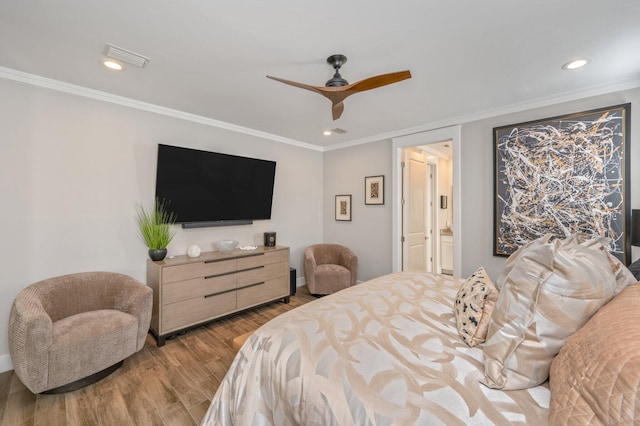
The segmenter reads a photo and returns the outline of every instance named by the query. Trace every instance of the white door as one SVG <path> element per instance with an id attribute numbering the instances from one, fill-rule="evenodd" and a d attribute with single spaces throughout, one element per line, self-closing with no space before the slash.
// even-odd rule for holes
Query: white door
<path id="1" fill-rule="evenodd" d="M 403 217 L 403 271 L 422 272 L 426 271 L 426 197 L 426 183 L 427 163 L 424 155 L 413 151 L 405 150 L 405 167 Z"/>

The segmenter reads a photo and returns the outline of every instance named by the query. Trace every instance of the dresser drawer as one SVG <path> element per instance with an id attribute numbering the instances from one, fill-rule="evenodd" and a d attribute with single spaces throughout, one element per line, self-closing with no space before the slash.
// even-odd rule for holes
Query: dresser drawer
<path id="1" fill-rule="evenodd" d="M 219 275 L 207 278 L 202 277 L 183 281 L 172 282 L 164 285 L 162 289 L 162 304 L 165 305 L 196 297 L 204 296 L 222 292 L 229 290 L 234 290 L 236 287 L 236 277 L 234 273 L 227 273 L 223 275 Z"/>
<path id="2" fill-rule="evenodd" d="M 237 269 L 242 270 L 274 263 L 284 262 L 288 262 L 288 250 L 278 250 L 276 251 L 266 252 L 263 254 L 256 255 L 238 258 L 237 261 Z"/>
<path id="3" fill-rule="evenodd" d="M 236 275 L 237 279 L 237 288 L 241 288 L 250 285 L 262 282 L 283 276 L 289 274 L 289 270 L 288 263 L 275 263 L 243 271 L 239 271 Z"/>
<path id="4" fill-rule="evenodd" d="M 261 284 L 238 289 L 237 294 L 237 308 L 240 309 L 260 304 L 281 297 L 289 296 L 289 288 L 288 275 L 286 276 L 282 276 L 274 279 L 268 280 Z"/>
<path id="5" fill-rule="evenodd" d="M 162 328 L 164 334 L 174 330 L 190 326 L 225 314 L 236 309 L 236 291 L 229 291 L 229 292 L 209 297 L 198 297 L 163 306 L 162 315 Z"/>
<path id="6" fill-rule="evenodd" d="M 228 259 L 230 260 L 214 261 L 204 261 L 178 265 L 163 268 L 163 275 L 162 280 L 164 284 L 171 282 L 180 281 L 188 279 L 225 274 L 226 273 L 236 271 L 236 259 Z"/>

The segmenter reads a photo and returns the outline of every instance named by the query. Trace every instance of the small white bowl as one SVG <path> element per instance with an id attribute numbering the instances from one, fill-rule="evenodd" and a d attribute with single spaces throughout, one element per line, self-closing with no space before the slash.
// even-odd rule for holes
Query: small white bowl
<path id="1" fill-rule="evenodd" d="M 223 240 L 218 240 L 214 242 L 214 245 L 220 253 L 228 253 L 238 246 L 239 242 L 235 240 L 225 239 Z"/>

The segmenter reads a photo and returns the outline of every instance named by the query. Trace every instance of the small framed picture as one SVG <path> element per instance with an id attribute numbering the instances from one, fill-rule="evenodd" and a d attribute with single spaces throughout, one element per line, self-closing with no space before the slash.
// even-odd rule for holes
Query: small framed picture
<path id="1" fill-rule="evenodd" d="M 380 176 L 373 176 L 365 177 L 365 205 L 380 205 L 384 204 L 384 175 Z"/>
<path id="2" fill-rule="evenodd" d="M 335 200 L 335 221 L 351 221 L 351 195 L 336 195 Z"/>

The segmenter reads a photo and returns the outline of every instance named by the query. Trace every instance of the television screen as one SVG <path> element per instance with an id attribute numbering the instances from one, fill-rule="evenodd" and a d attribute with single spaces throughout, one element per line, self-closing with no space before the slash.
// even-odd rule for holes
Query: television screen
<path id="1" fill-rule="evenodd" d="M 184 224 L 193 223 L 230 221 L 248 221 L 262 219 L 270 219 L 274 184 L 276 162 L 232 155 L 159 144 L 157 160 L 156 197 L 161 201 L 166 199 L 170 211 L 174 212 L 178 218 L 175 222 Z M 215 222 L 206 226 L 216 226 Z"/>

